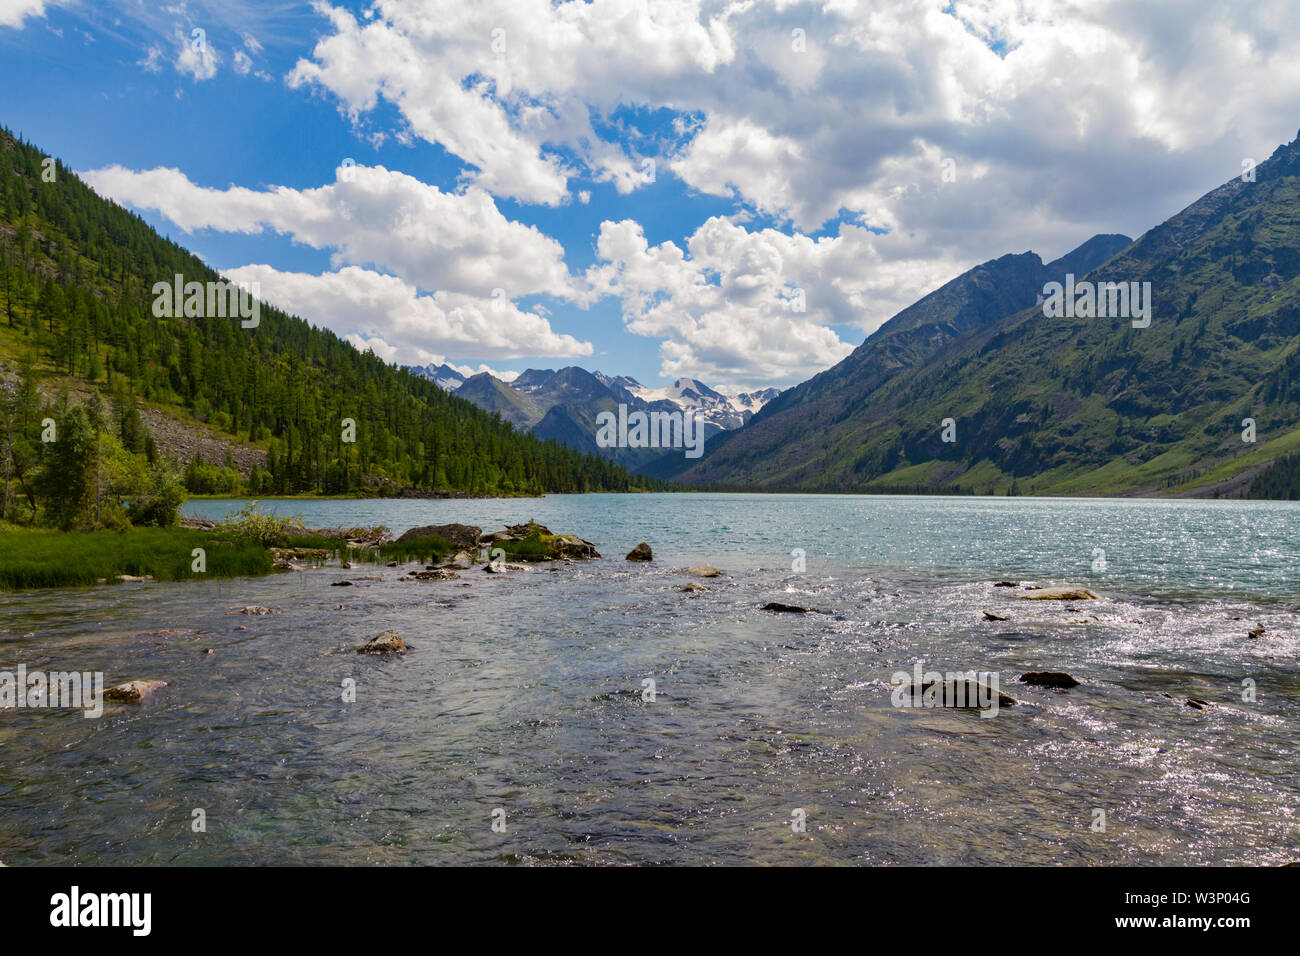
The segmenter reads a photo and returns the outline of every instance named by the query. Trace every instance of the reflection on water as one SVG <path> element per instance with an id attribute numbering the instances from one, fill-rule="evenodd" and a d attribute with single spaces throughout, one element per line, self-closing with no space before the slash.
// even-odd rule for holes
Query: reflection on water
<path id="1" fill-rule="evenodd" d="M 104 670 L 107 682 L 157 677 L 173 684 L 143 706 L 110 706 L 100 721 L 61 711 L 0 712 L 0 859 L 7 863 L 935 863 L 1274 863 L 1296 858 L 1300 700 L 1295 597 L 1300 508 L 1264 504 L 657 495 L 556 497 L 521 501 L 290 502 L 312 524 L 471 522 L 491 529 L 530 517 L 599 542 L 604 560 L 495 576 L 469 570 L 457 582 L 400 582 L 401 568 L 333 568 L 255 579 L 66 590 L 0 596 L 0 668 Z M 890 675 L 922 661 L 933 670 L 993 670 L 1018 704 L 987 720 L 972 712 L 896 709 L 890 705 Z M 1103 596 L 1099 602 L 1026 602 L 992 584 L 1000 579 L 1087 584 Z M 401 631 L 411 650 L 400 660 L 357 656 L 353 649 L 387 627 Z M 1027 687 L 1014 679 L 1025 670 L 1065 670 L 1085 683 L 1067 692 Z M 730 572 L 691 596 L 680 568 L 705 561 Z M 653 565 L 628 565 L 621 556 L 643 538 L 656 548 Z M 769 614 L 758 609 L 769 600 L 815 608 L 825 614 Z M 219 517 L 231 502 L 195 502 L 189 510 Z M 259 617 L 229 613 L 255 603 L 279 610 Z M 194 809 L 206 811 L 207 833 L 191 831 Z M 807 571 L 792 572 L 794 548 L 806 550 Z M 792 832 L 794 810 L 807 812 L 807 833 Z M 1095 547 L 1106 549 L 1107 570 L 1092 572 Z M 493 809 L 505 809 L 506 832 L 492 832 Z M 1107 810 L 1106 832 L 1092 831 L 1095 808 Z M 356 702 L 342 702 L 345 679 L 355 679 Z M 1256 685 L 1256 702 L 1242 701 L 1245 680 Z M 654 701 L 642 698 L 644 679 L 655 680 Z M 986 607 L 1011 620 L 984 621 Z"/>

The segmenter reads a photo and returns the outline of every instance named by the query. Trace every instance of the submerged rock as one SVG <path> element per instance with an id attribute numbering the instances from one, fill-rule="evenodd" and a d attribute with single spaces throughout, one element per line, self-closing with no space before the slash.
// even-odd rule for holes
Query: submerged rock
<path id="1" fill-rule="evenodd" d="M 1201 699 L 1188 697 L 1185 702 L 1185 705 L 1198 710 L 1202 710 L 1209 706 L 1209 702 Z"/>
<path id="2" fill-rule="evenodd" d="M 408 650 L 399 632 L 395 630 L 388 630 L 376 636 L 355 652 L 359 654 L 404 654 Z"/>
<path id="3" fill-rule="evenodd" d="M 997 587 L 1017 587 L 1019 586 L 1017 582 L 1009 581 L 999 581 L 992 586 Z"/>
<path id="4" fill-rule="evenodd" d="M 1033 593 L 1019 596 L 1021 600 L 1094 600 L 1098 599 L 1096 594 L 1085 588 L 1067 587 L 1034 588 Z"/>
<path id="5" fill-rule="evenodd" d="M 1260 624 L 1247 633 L 1250 638 L 1258 638 L 1263 636 L 1266 632 L 1265 628 Z"/>
<path id="6" fill-rule="evenodd" d="M 143 679 L 131 681 L 105 689 L 102 694 L 105 700 L 130 703 L 137 703 L 143 700 L 158 690 L 169 685 L 167 681 Z"/>
<path id="7" fill-rule="evenodd" d="M 647 562 L 653 560 L 652 550 L 648 543 L 643 541 L 638 544 L 626 557 L 626 561 L 643 562 Z"/>
<path id="8" fill-rule="evenodd" d="M 723 572 L 712 566 L 695 566 L 685 569 L 685 573 L 692 574 L 699 577 L 710 578 L 724 576 Z"/>
<path id="9" fill-rule="evenodd" d="M 409 573 L 407 580 L 424 581 L 436 581 L 457 579 L 461 576 L 453 571 L 443 568 L 436 568 L 420 571 L 413 571 Z"/>
<path id="10" fill-rule="evenodd" d="M 679 590 L 689 593 L 695 593 L 704 592 L 708 590 L 705 586 L 697 582 L 691 581 L 693 582 L 688 582 L 680 587 Z"/>
<path id="11" fill-rule="evenodd" d="M 1067 673 L 1063 672 L 1028 672 L 1021 675 L 1019 679 L 1023 683 L 1044 687 L 1066 689 L 1081 685 L 1079 681 Z"/>
<path id="12" fill-rule="evenodd" d="M 780 613 L 809 613 L 809 609 L 803 607 L 775 602 L 769 602 L 760 609 L 766 611 Z"/>
<path id="13" fill-rule="evenodd" d="M 353 582 L 349 580 L 341 580 L 337 581 L 331 582 L 330 586 L 338 587 L 353 586 Z"/>
<path id="14" fill-rule="evenodd" d="M 272 614 L 276 612 L 268 608 L 260 606 L 246 606 L 233 613 L 258 616 Z"/>
<path id="15" fill-rule="evenodd" d="M 999 615 L 991 611 L 985 610 L 984 609 L 983 614 L 984 619 L 990 621 L 1007 621 L 1011 619 L 1005 616 Z"/>

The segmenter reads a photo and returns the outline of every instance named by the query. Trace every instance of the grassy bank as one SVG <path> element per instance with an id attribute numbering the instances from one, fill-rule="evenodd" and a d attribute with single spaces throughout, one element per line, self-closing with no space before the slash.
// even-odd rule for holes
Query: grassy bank
<path id="1" fill-rule="evenodd" d="M 177 528 L 137 528 L 126 532 L 106 531 L 67 532 L 0 526 L 0 590 L 118 583 L 119 575 L 150 576 L 159 581 L 169 581 L 267 574 L 273 569 L 271 550 L 254 541 L 232 537 L 228 533 Z M 307 536 L 291 536 L 282 543 L 287 547 L 324 549 L 337 553 L 341 542 Z M 203 549 L 205 570 L 196 572 L 194 549 Z"/>

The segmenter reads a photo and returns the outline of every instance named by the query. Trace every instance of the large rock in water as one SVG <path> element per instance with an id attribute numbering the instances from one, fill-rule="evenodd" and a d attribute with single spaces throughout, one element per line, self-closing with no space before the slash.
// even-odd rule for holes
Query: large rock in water
<path id="1" fill-rule="evenodd" d="M 410 529 L 401 535 L 396 541 L 403 542 L 432 537 L 440 539 L 460 550 L 473 550 L 478 547 L 482 531 L 478 527 L 455 523 L 450 524 L 423 526 Z"/>
<path id="2" fill-rule="evenodd" d="M 1097 595 L 1086 588 L 1064 587 L 1053 587 L 1036 589 L 1018 597 L 1023 600 L 1097 600 Z"/>
<path id="3" fill-rule="evenodd" d="M 653 561 L 652 550 L 649 544 L 643 541 L 636 546 L 626 557 L 626 561 L 643 562 Z"/>
<path id="4" fill-rule="evenodd" d="M 388 630 L 374 637 L 362 647 L 357 649 L 357 654 L 405 654 L 407 648 L 399 632 L 395 630 Z"/>
<path id="5" fill-rule="evenodd" d="M 963 677 L 959 679 L 946 679 L 936 682 L 922 683 L 919 695 L 916 695 L 914 683 L 907 683 L 908 695 L 918 696 L 923 700 L 929 699 L 934 707 L 958 707 L 966 709 L 984 709 L 979 706 L 982 699 L 990 702 L 996 697 L 998 707 L 1015 706 L 1019 701 L 980 681 Z"/>
<path id="6" fill-rule="evenodd" d="M 1028 672 L 1021 675 L 1019 680 L 1024 683 L 1044 687 L 1066 689 L 1079 686 L 1080 682 L 1067 673 L 1063 672 Z"/>
<path id="7" fill-rule="evenodd" d="M 157 680 L 135 680 L 108 688 L 103 691 L 104 700 L 132 703 L 137 703 L 146 698 L 159 689 L 168 686 L 168 682 Z"/>

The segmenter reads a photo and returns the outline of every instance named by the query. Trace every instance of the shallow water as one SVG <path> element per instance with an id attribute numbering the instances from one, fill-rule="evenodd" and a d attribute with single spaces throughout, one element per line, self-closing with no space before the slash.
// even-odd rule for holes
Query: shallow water
<path id="1" fill-rule="evenodd" d="M 398 582 L 403 570 L 365 565 L 215 582 L 128 585 L 0 595 L 0 668 L 104 670 L 107 682 L 159 677 L 173 684 L 145 705 L 111 705 L 98 721 L 68 711 L 0 711 L 0 859 L 7 863 L 968 863 L 1275 863 L 1300 857 L 1300 668 L 1296 665 L 1300 506 L 1274 503 L 731 495 L 603 495 L 514 500 L 270 502 L 314 525 L 473 523 L 489 530 L 531 518 L 597 542 L 604 559 L 499 575 L 467 570 L 456 582 Z M 972 710 L 894 708 L 889 677 L 922 661 L 926 670 L 992 671 L 1017 703 L 986 719 Z M 1100 601 L 1030 602 L 992 583 L 1084 584 Z M 358 656 L 353 649 L 387 627 L 403 633 L 411 652 L 395 661 Z M 1064 670 L 1085 683 L 1067 692 L 1028 687 L 1014 679 L 1025 670 Z M 702 562 L 729 572 L 688 596 L 682 567 Z M 641 539 L 655 547 L 653 565 L 629 565 L 622 556 Z M 219 518 L 240 503 L 197 501 L 188 513 Z M 772 600 L 825 612 L 777 615 L 759 610 Z M 230 613 L 252 603 L 278 610 L 266 617 Z M 206 811 L 207 832 L 191 832 L 193 809 Z M 341 701 L 344 679 L 356 680 L 356 702 Z M 1242 701 L 1243 680 L 1255 681 L 1257 701 Z M 795 810 L 806 813 L 806 833 L 791 830 Z M 1096 808 L 1107 811 L 1105 832 L 1092 830 Z M 495 809 L 504 809 L 505 833 L 492 831 Z M 984 608 L 1012 619 L 983 621 Z"/>

